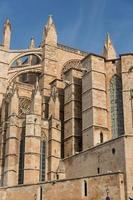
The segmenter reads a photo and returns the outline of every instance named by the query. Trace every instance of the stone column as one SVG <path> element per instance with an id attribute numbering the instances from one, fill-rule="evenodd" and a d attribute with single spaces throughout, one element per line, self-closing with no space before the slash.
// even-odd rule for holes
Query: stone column
<path id="1" fill-rule="evenodd" d="M 36 115 L 32 114 L 26 116 L 26 126 L 25 143 L 25 152 L 24 169 L 24 184 L 29 184 L 38 183 L 39 181 L 40 162 L 40 147 L 41 129 L 41 116 Z"/>
<path id="2" fill-rule="evenodd" d="M 6 146 L 4 168 L 4 185 L 10 186 L 15 185 L 17 185 L 18 177 L 18 141 L 19 141 L 18 137 L 18 105 L 19 101 L 16 89 L 9 103 L 9 112 L 7 128 L 6 139 Z"/>
<path id="3" fill-rule="evenodd" d="M 104 59 L 101 57 L 93 55 L 91 55 L 87 57 L 87 58 L 83 60 L 82 64 L 85 72 L 84 73 L 82 80 L 82 128 L 83 148 L 84 150 L 90 147 L 106 141 L 108 140 L 109 136 L 108 122 L 107 119 L 108 118 L 106 90 L 106 76 Z"/>
<path id="4" fill-rule="evenodd" d="M 49 107 L 49 128 L 48 145 L 48 180 L 54 180 L 60 178 L 58 174 L 58 178 L 57 176 L 57 173 L 59 165 L 59 164 L 61 157 L 61 128 L 60 111 L 60 103 L 58 90 L 56 86 L 55 85 L 52 87 L 51 98 L 50 96 Z"/>
<path id="5" fill-rule="evenodd" d="M 43 39 L 42 43 L 43 55 L 43 65 L 41 81 L 42 81 L 42 93 L 44 97 L 44 101 L 43 107 L 44 117 L 47 118 L 48 118 L 48 112 L 47 114 L 48 107 L 48 103 L 50 95 L 51 89 L 50 83 L 57 77 L 57 70 L 58 62 L 57 57 L 58 59 L 57 49 L 57 36 L 56 29 L 55 25 L 51 16 L 49 16 L 47 23 L 44 29 Z"/>
<path id="6" fill-rule="evenodd" d="M 33 101 L 32 110 L 33 114 L 30 114 L 26 116 L 26 125 L 25 144 L 25 151 L 24 170 L 24 184 L 28 184 L 37 183 L 39 182 L 40 166 L 40 148 L 41 130 L 41 116 L 42 102 L 42 98 L 39 89 L 38 83 L 37 81 L 35 91 L 33 95 Z"/>
<path id="7" fill-rule="evenodd" d="M 133 134 L 133 55 L 123 55 L 122 57 L 121 55 L 121 60 L 122 78 L 122 84 L 123 102 L 123 108 L 124 120 L 124 124 L 125 134 Z"/>
<path id="8" fill-rule="evenodd" d="M 82 106 L 81 99 L 82 101 L 81 81 L 82 71 L 77 69 L 71 69 L 66 72 L 65 73 L 66 86 L 64 92 L 64 157 L 67 157 L 73 155 L 77 152 L 81 151 L 82 149 L 82 137 L 81 133 L 82 129 L 82 121 L 81 116 Z"/>
<path id="9" fill-rule="evenodd" d="M 4 158 L 3 160 L 5 145 L 5 138 L 4 140 L 5 134 L 5 127 L 6 129 L 5 124 L 5 120 L 6 122 L 5 115 L 5 100 L 3 100 L 2 103 L 1 118 L 0 133 L 0 184 L 2 187 L 3 183 L 3 178 L 4 172 L 3 174 L 4 170 L 3 168 L 4 162 Z"/>

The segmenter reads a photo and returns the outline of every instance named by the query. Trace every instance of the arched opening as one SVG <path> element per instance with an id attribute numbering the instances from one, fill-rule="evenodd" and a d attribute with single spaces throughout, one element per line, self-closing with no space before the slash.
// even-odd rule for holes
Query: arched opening
<path id="1" fill-rule="evenodd" d="M 74 59 L 67 61 L 64 65 L 62 69 L 61 76 L 62 80 L 64 77 L 64 73 L 68 70 L 72 68 L 79 69 L 81 68 L 81 61 L 78 59 Z"/>
<path id="2" fill-rule="evenodd" d="M 120 77 L 116 75 L 114 75 L 111 80 L 110 85 L 110 103 L 111 119 L 112 133 L 112 137 L 115 138 L 123 134 L 124 132 L 124 125 L 123 110 L 123 106 L 122 89 L 122 82 Z"/>
<path id="3" fill-rule="evenodd" d="M 45 181 L 45 158 L 46 154 L 45 156 L 46 143 L 44 139 L 41 140 L 40 149 L 40 181 Z"/>
<path id="4" fill-rule="evenodd" d="M 18 81 L 20 82 L 29 84 L 34 85 L 36 82 L 37 77 L 39 80 L 39 77 L 41 73 L 31 72 L 26 72 L 28 73 L 23 73 L 18 76 Z"/>
<path id="5" fill-rule="evenodd" d="M 23 123 L 22 131 L 21 134 L 20 143 L 19 158 L 19 169 L 18 180 L 18 184 L 23 184 L 24 178 L 24 163 L 25 149 L 25 123 Z"/>
<path id="6" fill-rule="evenodd" d="M 31 53 L 33 54 L 28 54 L 20 57 L 15 60 L 11 65 L 11 68 L 20 67 L 24 67 L 30 65 L 36 65 L 41 63 L 41 55 L 39 54 L 35 54 Z"/>

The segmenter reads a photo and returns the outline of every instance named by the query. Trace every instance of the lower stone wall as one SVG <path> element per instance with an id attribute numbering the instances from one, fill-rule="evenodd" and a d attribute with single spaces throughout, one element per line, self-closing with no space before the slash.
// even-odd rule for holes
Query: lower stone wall
<path id="1" fill-rule="evenodd" d="M 112 174 L 109 174 L 92 177 L 80 178 L 81 179 L 65 180 L 59 181 L 46 183 L 44 184 L 28 185 L 24 185 L 15 187 L 1 188 L 0 191 L 0 200 L 87 200 L 85 199 L 92 200 L 106 200 L 107 195 L 107 193 L 111 200 L 125 200 L 125 193 L 123 175 L 122 173 L 116 173 Z"/>
<path id="2" fill-rule="evenodd" d="M 66 179 L 71 178 L 77 178 L 83 176 L 94 176 L 100 174 L 107 174 L 110 172 L 116 172 L 120 171 L 121 172 L 125 172 L 125 159 L 124 142 L 124 138 L 126 138 L 122 136 L 122 137 L 117 138 L 101 144 L 91 148 L 87 150 L 70 157 L 64 159 L 65 173 Z"/>

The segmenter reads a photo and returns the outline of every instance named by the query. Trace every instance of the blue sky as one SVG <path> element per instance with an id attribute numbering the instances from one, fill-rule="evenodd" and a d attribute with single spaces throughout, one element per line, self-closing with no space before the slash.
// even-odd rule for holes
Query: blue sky
<path id="1" fill-rule="evenodd" d="M 118 53 L 133 52 L 133 0 L 0 0 L 0 39 L 2 42 L 3 23 L 7 17 L 9 18 L 12 24 L 12 41 L 11 48 L 16 49 L 27 48 L 31 37 L 34 36 L 36 41 L 36 44 L 39 45 L 41 41 L 43 28 L 46 23 L 49 14 L 52 14 L 57 28 L 58 36 L 58 41 L 72 47 L 78 48 L 86 51 L 100 54 L 103 48 L 103 44 L 105 39 L 106 32 L 109 32 L 113 41 L 115 47 Z"/>

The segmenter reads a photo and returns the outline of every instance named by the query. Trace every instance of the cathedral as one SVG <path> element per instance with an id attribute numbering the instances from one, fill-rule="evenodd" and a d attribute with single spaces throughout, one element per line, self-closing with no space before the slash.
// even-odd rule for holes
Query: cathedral
<path id="1" fill-rule="evenodd" d="M 133 53 L 125 53 L 118 56 L 117 55 L 109 34 L 107 34 L 101 55 L 97 55 L 93 53 L 89 53 L 58 43 L 57 33 L 55 23 L 50 15 L 43 31 L 42 40 L 39 47 L 36 47 L 34 38 L 31 38 L 27 49 L 14 50 L 10 48 L 11 32 L 11 24 L 9 20 L 4 23 L 3 34 L 3 41 L 0 47 L 0 200 L 109 200 L 126 200 L 133 199 Z"/>

